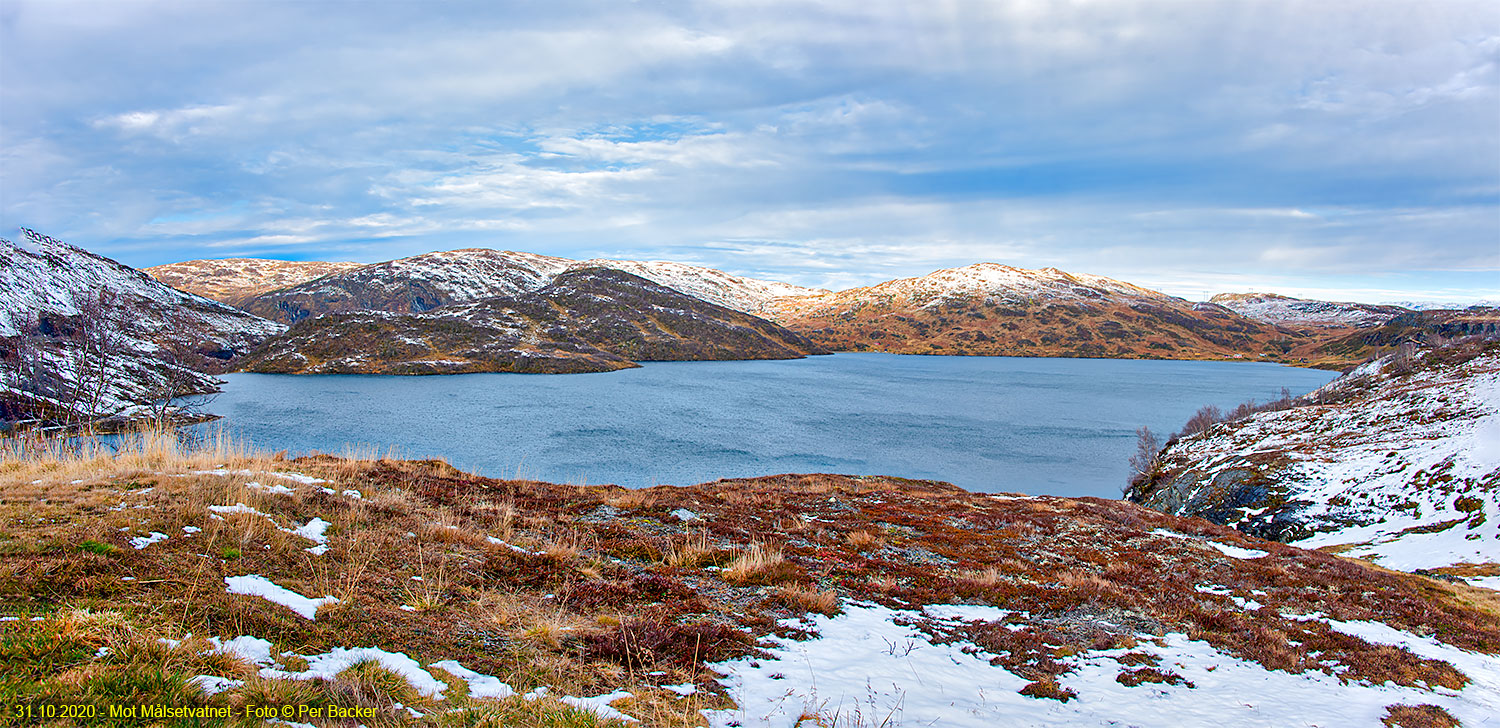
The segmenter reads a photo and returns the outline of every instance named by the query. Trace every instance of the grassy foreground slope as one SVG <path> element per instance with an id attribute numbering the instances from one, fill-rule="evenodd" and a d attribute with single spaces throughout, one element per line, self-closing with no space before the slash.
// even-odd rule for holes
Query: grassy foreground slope
<path id="1" fill-rule="evenodd" d="M 1184 717 L 1215 724 L 1444 725 L 1452 719 L 1476 722 L 1500 702 L 1500 627 L 1491 593 L 1375 569 L 1326 554 L 1254 539 L 1229 528 L 1114 501 L 975 494 L 941 483 L 881 477 L 787 475 L 634 491 L 476 478 L 440 462 L 318 456 L 294 460 L 242 452 L 223 444 L 204 451 L 184 451 L 171 436 L 147 435 L 118 455 L 8 456 L 0 465 L 0 703 L 34 708 L 30 719 L 9 713 L 11 722 L 90 725 L 108 721 L 39 718 L 43 706 L 70 703 L 101 711 L 120 703 L 230 708 L 240 724 L 260 723 L 245 708 L 298 706 L 358 713 L 365 725 L 586 726 L 639 721 L 647 725 L 1034 725 L 1152 724 Z M 338 722 L 300 715 L 293 722 L 328 726 Z"/>

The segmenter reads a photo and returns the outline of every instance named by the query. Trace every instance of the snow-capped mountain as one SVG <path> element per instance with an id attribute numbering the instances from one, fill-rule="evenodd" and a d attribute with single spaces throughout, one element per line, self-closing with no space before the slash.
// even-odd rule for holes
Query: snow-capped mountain
<path id="1" fill-rule="evenodd" d="M 1109 278 L 1084 274 L 1072 274 L 1053 268 L 1030 270 L 993 263 L 978 263 L 964 267 L 939 270 L 921 277 L 897 279 L 868 287 L 856 288 L 821 296 L 829 302 L 858 301 L 867 305 L 877 302 L 920 308 L 935 308 L 947 305 L 975 302 L 994 304 L 1021 304 L 1037 301 L 1084 303 L 1109 299 L 1134 299 L 1156 301 L 1180 301 L 1161 293 Z M 821 305 L 823 301 L 806 301 L 805 305 Z M 792 302 L 793 307 L 805 302 Z"/>
<path id="2" fill-rule="evenodd" d="M 1382 325 L 1410 310 L 1399 306 L 1311 300 L 1266 293 L 1226 293 L 1213 296 L 1210 301 L 1235 311 L 1244 316 L 1269 323 L 1290 326 L 1309 326 L 1330 328 L 1347 327 L 1368 328 Z"/>
<path id="3" fill-rule="evenodd" d="M 174 289 L 132 268 L 24 228 L 21 244 L 0 240 L 0 336 L 6 343 L 3 369 L 6 405 L 3 419 L 22 419 L 17 410 L 38 409 L 52 411 L 48 418 L 92 417 L 111 414 L 147 399 L 171 382 L 171 389 L 208 390 L 213 380 L 199 372 L 222 369 L 227 361 L 286 327 L 212 300 Z"/>
<path id="4" fill-rule="evenodd" d="M 268 291 L 295 285 L 331 274 L 358 268 L 363 264 L 348 262 L 292 261 L 246 258 L 197 260 L 144 268 L 144 272 L 159 281 L 175 288 L 235 306 L 253 296 Z"/>
<path id="5" fill-rule="evenodd" d="M 330 312 L 381 311 L 415 314 L 447 304 L 515 294 L 540 288 L 574 262 L 566 259 L 528 253 L 482 249 L 466 249 L 432 253 L 358 267 L 252 297 L 241 306 L 260 316 L 289 323 Z"/>
<path id="6" fill-rule="evenodd" d="M 736 276 L 713 269 L 677 263 L 600 260 L 579 261 L 530 253 L 481 249 L 466 249 L 427 254 L 343 270 L 312 280 L 242 299 L 240 305 L 256 314 L 290 323 L 323 313 L 361 310 L 414 314 L 448 304 L 469 302 L 497 296 L 512 296 L 541 289 L 564 271 L 601 267 L 622 270 L 703 300 L 747 313 L 762 313 L 774 299 L 786 296 L 816 295 L 825 291 Z M 206 286 L 212 282 L 199 278 L 195 285 Z M 192 261 L 193 268 L 202 270 L 201 261 Z"/>
<path id="7" fill-rule="evenodd" d="M 1486 299 L 1467 303 L 1444 302 L 1430 301 L 1395 301 L 1387 302 L 1382 305 L 1394 306 L 1419 311 L 1442 310 L 1464 310 L 1478 308 L 1500 308 L 1500 300 L 1492 299 Z"/>
<path id="8" fill-rule="evenodd" d="M 1299 335 L 1244 317 L 1215 304 L 1198 304 L 1110 278 L 1067 273 L 1056 269 L 1027 270 L 987 262 L 835 293 L 775 300 L 768 316 L 834 350 L 878 350 L 898 353 L 1171 358 L 1227 357 L 1282 358 L 1292 351 Z"/>
<path id="9" fill-rule="evenodd" d="M 1166 448 L 1159 475 L 1139 501 L 1176 515 L 1197 515 L 1257 535 L 1308 548 L 1343 546 L 1346 554 L 1401 570 L 1453 568 L 1463 564 L 1490 566 L 1491 585 L 1500 589 L 1500 344 L 1471 341 L 1454 347 L 1387 356 L 1360 367 L 1305 398 L 1305 405 L 1216 425 Z"/>

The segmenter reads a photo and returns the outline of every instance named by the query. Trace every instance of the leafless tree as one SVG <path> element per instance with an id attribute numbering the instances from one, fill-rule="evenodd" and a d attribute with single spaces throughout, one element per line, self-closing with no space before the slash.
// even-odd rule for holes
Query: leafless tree
<path id="1" fill-rule="evenodd" d="M 1160 459 L 1162 448 L 1161 439 L 1147 427 L 1143 426 L 1137 429 L 1137 449 L 1129 461 L 1131 471 L 1126 483 L 1122 488 L 1123 496 L 1127 499 L 1142 494 L 1145 487 L 1149 485 L 1158 473 L 1161 465 Z"/>
<path id="2" fill-rule="evenodd" d="M 86 426 L 107 413 L 110 393 L 119 374 L 117 370 L 125 343 L 126 313 L 120 308 L 118 298 L 111 290 L 91 291 L 76 298 L 74 304 L 78 313 L 70 319 L 67 346 L 67 371 L 63 373 L 64 396 L 60 400 L 64 408 L 68 426 Z"/>
<path id="3" fill-rule="evenodd" d="M 205 393 L 202 375 L 198 373 L 203 357 L 192 346 L 181 341 L 163 339 L 158 342 L 156 357 L 160 364 L 156 371 L 154 382 L 143 394 L 142 399 L 146 406 L 146 416 L 155 422 L 170 425 L 180 419 L 193 419 L 212 400 L 206 397 L 187 402 L 182 398 Z"/>
<path id="4" fill-rule="evenodd" d="M 1205 431 L 1217 423 L 1225 419 L 1223 412 L 1216 405 L 1205 405 L 1196 412 L 1184 425 L 1182 430 L 1174 437 L 1178 438 L 1185 437 Z"/>

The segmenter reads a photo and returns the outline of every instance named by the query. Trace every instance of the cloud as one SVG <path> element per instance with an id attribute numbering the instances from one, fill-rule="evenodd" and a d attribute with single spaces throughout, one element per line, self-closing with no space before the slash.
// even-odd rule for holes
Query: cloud
<path id="1" fill-rule="evenodd" d="M 576 256 L 673 258 L 817 285 L 864 283 L 982 260 L 1166 281 L 1315 276 L 1374 292 L 1373 278 L 1428 270 L 1438 277 L 1494 270 L 1500 263 L 1500 135 L 1493 118 L 1500 101 L 1500 20 L 1484 2 L 1004 2 L 756 1 L 520 5 L 376 3 L 352 12 L 340 3 L 120 3 L 92 6 L 13 0 L 0 7 L 0 155 L 0 226 L 30 225 L 142 266 L 196 256 L 205 248 L 286 256 L 383 259 L 445 247 L 484 245 Z"/>

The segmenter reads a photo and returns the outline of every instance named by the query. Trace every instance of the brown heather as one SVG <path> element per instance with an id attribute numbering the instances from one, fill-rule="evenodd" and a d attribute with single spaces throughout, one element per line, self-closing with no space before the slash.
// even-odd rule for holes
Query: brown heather
<path id="1" fill-rule="evenodd" d="M 607 724 L 552 700 L 475 701 L 455 690 L 443 704 L 411 694 L 376 667 L 360 665 L 327 682 L 261 681 L 252 667 L 209 652 L 200 638 L 171 649 L 156 638 L 256 635 L 287 651 L 310 655 L 354 643 L 404 652 L 425 663 L 448 658 L 524 691 L 546 684 L 557 695 L 595 695 L 624 687 L 637 696 L 615 706 L 659 726 L 700 726 L 699 709 L 728 707 L 706 662 L 753 654 L 756 642 L 789 616 L 836 613 L 851 599 L 903 609 L 934 603 L 986 604 L 1012 611 L 1007 623 L 948 626 L 917 620 L 935 640 L 974 643 L 999 666 L 1031 681 L 1024 692 L 1040 699 L 1071 700 L 1059 682 L 1073 656 L 1101 649 L 1129 650 L 1152 635 L 1181 632 L 1273 670 L 1325 672 L 1343 679 L 1462 687 L 1468 678 L 1449 665 L 1288 617 L 1317 611 L 1339 620 L 1376 620 L 1477 652 L 1500 652 L 1500 626 L 1495 606 L 1454 585 L 1251 538 L 1207 521 L 1172 517 L 1127 503 L 1094 499 L 989 497 L 936 482 L 826 475 L 786 475 L 636 491 L 474 477 L 439 461 L 402 461 L 370 453 L 291 460 L 247 452 L 222 438 L 201 450 L 187 450 L 168 433 L 145 433 L 116 454 L 39 444 L 22 454 L 13 442 L 0 458 L 0 613 L 46 618 L 2 623 L 5 695 L 107 702 L 127 692 L 136 699 L 239 705 L 265 701 L 376 707 L 378 725 L 590 726 Z M 270 602 L 225 594 L 223 577 L 256 573 L 305 595 L 338 597 L 309 622 Z M 1142 652 L 1115 657 L 1124 685 L 1175 684 L 1181 677 Z M 1448 725 L 1446 714 L 1430 706 L 1391 706 L 1388 725 Z M 1239 561 L 1190 540 L 1153 534 L 1157 528 L 1270 552 L 1268 557 Z M 305 539 L 283 532 L 315 517 L 329 521 L 327 554 L 312 557 Z M 248 680 L 244 686 L 207 699 L 183 681 L 205 672 Z M 324 477 L 335 494 L 273 475 L 280 470 Z M 1208 584 L 1266 606 L 1246 613 L 1225 596 L 1197 591 Z M 263 512 L 210 518 L 208 506 L 238 503 Z M 127 540 L 153 530 L 171 538 L 137 551 Z M 684 700 L 654 685 L 696 683 L 700 693 Z M 686 525 L 670 514 L 679 507 L 706 516 Z M 292 487 L 289 496 L 251 487 L 251 481 Z M 429 715 L 420 721 L 393 707 L 398 701 Z"/>

